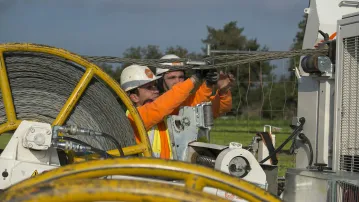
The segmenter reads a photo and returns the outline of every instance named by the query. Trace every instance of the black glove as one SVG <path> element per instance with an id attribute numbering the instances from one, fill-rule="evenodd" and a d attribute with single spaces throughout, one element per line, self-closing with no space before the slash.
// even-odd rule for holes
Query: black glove
<path id="1" fill-rule="evenodd" d="M 196 69 L 195 72 L 195 77 L 200 81 L 202 81 L 204 79 L 206 72 L 207 71 L 209 70 Z"/>
<path id="2" fill-rule="evenodd" d="M 207 85 L 213 85 L 217 84 L 217 82 L 219 79 L 219 75 L 216 69 L 211 69 L 210 71 L 209 69 L 207 73 L 206 71 L 205 78 Z"/>
<path id="3" fill-rule="evenodd" d="M 196 69 L 195 71 L 195 75 L 199 80 L 203 80 L 203 79 L 207 80 L 208 79 L 212 80 L 214 79 L 218 80 L 219 78 L 219 76 L 216 69 Z"/>

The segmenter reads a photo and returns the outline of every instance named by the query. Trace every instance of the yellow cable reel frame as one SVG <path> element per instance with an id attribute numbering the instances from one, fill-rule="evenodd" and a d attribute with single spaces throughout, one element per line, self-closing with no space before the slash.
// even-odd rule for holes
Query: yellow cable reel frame
<path id="1" fill-rule="evenodd" d="M 96 160 L 68 165 L 46 172 L 13 185 L 0 196 L 1 201 L 70 201 L 115 200 L 182 201 L 228 201 L 219 197 L 202 191 L 205 186 L 217 188 L 234 194 L 248 201 L 281 201 L 264 190 L 250 183 L 218 171 L 201 166 L 178 161 L 168 161 L 160 159 L 146 158 L 133 158 L 127 159 L 119 158 L 117 159 Z M 55 55 L 79 64 L 87 69 L 61 110 L 52 125 L 63 125 L 92 78 L 96 76 L 110 86 L 123 102 L 133 118 L 139 133 L 141 142 L 136 145 L 123 148 L 125 155 L 141 154 L 145 157 L 151 157 L 152 149 L 143 123 L 140 116 L 127 95 L 121 88 L 118 83 L 105 73 L 101 68 L 79 56 L 63 49 L 42 45 L 27 43 L 9 43 L 0 45 L 0 85 L 7 119 L 6 123 L 0 125 L 0 134 L 16 129 L 22 121 L 17 119 L 11 91 L 4 60 L 3 53 L 8 52 L 23 51 L 45 53 Z M 110 175 L 130 175 L 150 177 L 160 177 L 173 178 L 185 181 L 185 187 L 155 182 L 148 182 L 141 180 L 107 180 L 98 178 Z M 110 150 L 110 154 L 118 156 L 121 154 L 116 150 Z"/>
<path id="2" fill-rule="evenodd" d="M 152 154 L 152 149 L 142 120 L 138 112 L 125 92 L 121 88 L 118 83 L 108 75 L 99 67 L 78 55 L 72 53 L 63 49 L 43 45 L 27 43 L 8 43 L 4 44 L 0 44 L 0 84 L 7 120 L 7 122 L 0 125 L 0 135 L 8 131 L 15 130 L 22 121 L 17 119 L 8 77 L 4 59 L 3 53 L 8 52 L 25 51 L 51 54 L 71 61 L 83 66 L 86 70 L 84 74 L 65 103 L 61 110 L 52 124 L 53 125 L 62 125 L 71 113 L 74 107 L 87 87 L 92 78 L 96 76 L 108 85 L 120 98 L 132 116 L 139 134 L 141 143 L 136 145 L 123 148 L 124 155 L 144 154 L 142 155 L 149 158 Z M 107 153 L 117 156 L 120 155 L 118 150 L 111 150 Z M 76 161 L 81 161 L 81 157 L 77 159 L 73 159 Z"/>
<path id="3" fill-rule="evenodd" d="M 41 174 L 13 185 L 0 196 L 2 202 L 18 201 L 16 202 L 45 201 L 91 201 L 118 200 L 135 201 L 139 200 L 150 201 L 229 201 L 218 196 L 204 192 L 203 189 L 206 187 L 216 188 L 233 194 L 247 201 L 268 201 L 275 202 L 281 200 L 255 185 L 225 173 L 202 166 L 180 161 L 167 160 L 152 158 L 115 158 L 117 159 L 96 160 L 68 165 Z M 140 177 L 144 178 L 149 177 L 166 178 L 163 180 L 157 179 L 154 181 L 141 179 L 137 180 L 119 179 L 100 179 L 101 177 L 117 175 L 126 176 Z M 184 186 L 174 185 L 166 181 L 167 179 L 184 180 Z"/>

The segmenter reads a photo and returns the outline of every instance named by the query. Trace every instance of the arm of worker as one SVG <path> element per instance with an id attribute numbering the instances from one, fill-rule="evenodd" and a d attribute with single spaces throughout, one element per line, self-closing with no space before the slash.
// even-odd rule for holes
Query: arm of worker
<path id="1" fill-rule="evenodd" d="M 141 117 L 145 127 L 147 131 L 148 130 L 155 125 L 162 121 L 163 121 L 164 117 L 168 115 L 176 108 L 188 98 L 191 92 L 195 85 L 199 80 L 194 76 L 193 76 L 183 82 L 179 83 L 175 85 L 169 90 L 160 96 L 152 102 L 146 104 L 137 108 L 138 111 Z M 132 116 L 130 115 L 128 117 L 132 122 Z"/>
<path id="2" fill-rule="evenodd" d="M 207 86 L 206 82 L 203 82 L 199 88 L 193 93 L 182 103 L 175 109 L 174 109 L 170 115 L 178 115 L 180 107 L 185 106 L 194 106 L 202 102 L 205 102 L 210 101 L 210 98 L 212 94 L 212 88 L 208 86 Z"/>
<path id="3" fill-rule="evenodd" d="M 219 79 L 217 83 L 218 90 L 217 91 L 215 95 L 210 98 L 212 103 L 212 107 L 213 117 L 216 118 L 218 117 L 224 113 L 229 112 L 232 108 L 232 95 L 230 90 L 235 84 L 235 80 L 233 75 L 231 74 L 226 75 L 221 71 L 219 75 Z"/>
<path id="4" fill-rule="evenodd" d="M 198 78 L 203 78 L 204 80 L 198 90 L 193 93 L 180 105 L 170 114 L 173 115 L 178 115 L 179 111 L 179 108 L 183 106 L 194 106 L 203 102 L 209 102 L 212 94 L 213 89 L 218 81 L 219 77 L 219 75 L 216 70 L 199 70 L 196 74 Z"/>
<path id="5" fill-rule="evenodd" d="M 232 95 L 230 90 L 226 91 L 228 92 L 223 93 L 219 93 L 219 91 L 217 91 L 216 95 L 212 96 L 210 99 L 212 103 L 212 106 L 213 118 L 217 118 L 223 114 L 229 112 L 232 108 Z"/>
<path id="6" fill-rule="evenodd" d="M 212 94 L 213 88 L 213 86 L 212 85 L 208 85 L 206 82 L 202 82 L 201 86 L 187 99 L 183 102 L 182 106 L 194 106 L 202 102 L 205 102 L 210 101 L 210 98 Z"/>

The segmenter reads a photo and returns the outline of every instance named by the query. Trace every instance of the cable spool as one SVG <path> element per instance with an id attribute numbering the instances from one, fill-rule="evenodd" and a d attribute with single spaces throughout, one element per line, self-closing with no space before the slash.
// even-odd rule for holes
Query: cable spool
<path id="1" fill-rule="evenodd" d="M 30 120 L 51 123 L 54 121 L 65 103 L 84 73 L 84 68 L 81 66 L 72 62 L 53 55 L 33 52 L 4 52 L 4 58 L 14 103 L 17 118 L 21 120 Z M 122 147 L 135 145 L 134 133 L 123 109 L 117 100 L 117 96 L 104 84 L 94 76 L 87 87 L 84 93 L 63 125 L 75 125 L 79 127 L 87 128 L 107 133 L 116 138 L 120 143 Z M 77 136 L 76 138 L 81 140 L 89 144 L 94 147 L 105 150 L 115 149 L 117 147 L 113 143 L 102 137 L 95 137 Z M 6 123 L 5 111 L 2 97 L 0 97 L 0 123 Z"/>
<path id="2" fill-rule="evenodd" d="M 317 61 L 318 57 L 315 55 L 308 55 L 304 57 L 303 58 L 301 62 L 303 71 L 305 71 L 307 73 L 320 73 L 320 72 L 317 65 Z"/>
<path id="3" fill-rule="evenodd" d="M 328 57 L 324 55 L 320 55 L 316 54 L 318 55 L 306 55 L 301 61 L 301 65 L 304 72 L 312 74 L 320 74 L 326 72 L 332 72 L 331 63 L 331 59 Z"/>

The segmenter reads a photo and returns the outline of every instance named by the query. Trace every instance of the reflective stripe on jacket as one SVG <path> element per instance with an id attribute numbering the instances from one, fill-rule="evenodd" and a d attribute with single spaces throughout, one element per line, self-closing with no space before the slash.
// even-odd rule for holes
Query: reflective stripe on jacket
<path id="1" fill-rule="evenodd" d="M 163 121 L 154 126 L 149 130 L 147 132 L 152 149 L 152 155 L 157 158 L 166 159 L 173 159 L 172 152 L 170 137 L 167 126 L 167 122 Z M 129 111 L 127 109 L 126 113 L 127 117 L 129 115 Z M 136 142 L 139 142 L 139 140 L 136 135 Z"/>
<path id="2" fill-rule="evenodd" d="M 155 126 L 148 132 L 153 152 L 153 155 L 158 158 L 165 159 L 173 159 L 172 152 L 170 137 L 167 126 L 166 122 L 163 121 Z"/>

